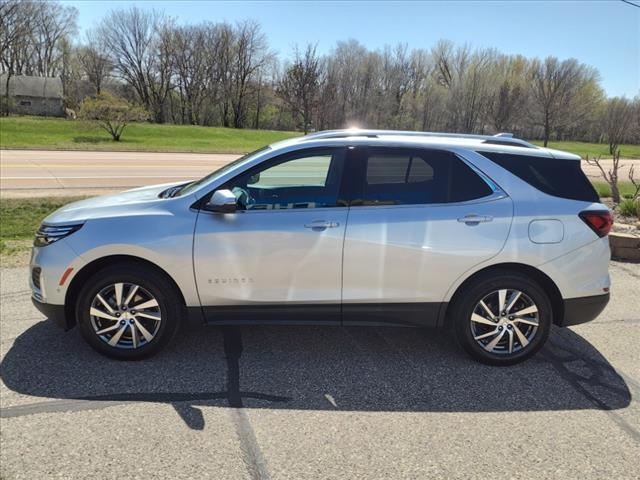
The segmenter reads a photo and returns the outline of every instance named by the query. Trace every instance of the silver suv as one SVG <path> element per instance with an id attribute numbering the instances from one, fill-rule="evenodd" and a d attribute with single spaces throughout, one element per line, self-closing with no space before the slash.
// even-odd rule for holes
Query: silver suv
<path id="1" fill-rule="evenodd" d="M 35 306 L 67 330 L 78 324 L 85 340 L 100 353 L 123 359 L 136 359 L 155 353 L 167 344 L 182 322 L 212 325 L 297 324 L 449 327 L 460 345 L 477 360 L 494 365 L 514 364 L 531 356 L 544 345 L 552 324 L 567 326 L 589 321 L 599 314 L 609 300 L 609 232 L 613 219 L 582 172 L 578 156 L 535 146 L 506 134 L 483 136 L 359 130 L 324 131 L 275 144 L 251 153 L 195 182 L 147 187 L 72 203 L 47 217 L 37 233 L 29 272 Z"/>

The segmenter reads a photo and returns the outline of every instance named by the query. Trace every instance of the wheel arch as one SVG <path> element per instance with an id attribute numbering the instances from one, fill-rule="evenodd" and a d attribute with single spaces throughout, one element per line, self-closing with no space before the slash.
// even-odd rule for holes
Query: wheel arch
<path id="1" fill-rule="evenodd" d="M 447 305 L 446 309 L 442 318 L 445 326 L 449 324 L 449 314 L 457 298 L 463 293 L 466 286 L 480 276 L 491 275 L 491 273 L 506 272 L 516 272 L 533 278 L 543 289 L 548 296 L 551 302 L 553 311 L 553 323 L 560 326 L 564 317 L 564 302 L 560 291 L 556 284 L 547 274 L 536 268 L 528 265 L 517 263 L 501 263 L 489 266 L 475 272 L 467 278 L 458 286 Z"/>
<path id="2" fill-rule="evenodd" d="M 69 323 L 69 328 L 73 328 L 76 324 L 76 304 L 79 293 L 87 280 L 94 274 L 104 268 L 119 264 L 133 265 L 140 266 L 151 269 L 166 278 L 174 288 L 179 297 L 182 307 L 186 309 L 186 302 L 183 293 L 176 282 L 166 271 L 156 264 L 146 259 L 129 255 L 110 255 L 93 260 L 82 267 L 72 279 L 65 295 L 65 315 Z"/>

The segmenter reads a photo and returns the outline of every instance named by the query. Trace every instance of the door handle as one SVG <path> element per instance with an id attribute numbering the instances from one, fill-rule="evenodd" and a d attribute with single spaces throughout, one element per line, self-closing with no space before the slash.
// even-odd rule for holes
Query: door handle
<path id="1" fill-rule="evenodd" d="M 473 215 L 467 215 L 463 217 L 457 219 L 458 222 L 467 224 L 468 225 L 477 225 L 478 223 L 489 222 L 493 220 L 493 217 L 489 216 L 484 216 L 472 214 Z"/>
<path id="2" fill-rule="evenodd" d="M 335 228 L 339 226 L 338 222 L 327 221 L 323 220 L 317 220 L 304 225 L 305 228 L 316 229 L 318 229 Z"/>

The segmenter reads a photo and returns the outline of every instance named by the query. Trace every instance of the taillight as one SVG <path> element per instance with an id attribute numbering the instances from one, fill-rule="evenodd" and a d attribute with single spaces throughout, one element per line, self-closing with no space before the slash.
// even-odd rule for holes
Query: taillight
<path id="1" fill-rule="evenodd" d="M 584 211 L 579 214 L 580 218 L 600 237 L 606 236 L 610 231 L 613 225 L 613 217 L 610 211 Z"/>

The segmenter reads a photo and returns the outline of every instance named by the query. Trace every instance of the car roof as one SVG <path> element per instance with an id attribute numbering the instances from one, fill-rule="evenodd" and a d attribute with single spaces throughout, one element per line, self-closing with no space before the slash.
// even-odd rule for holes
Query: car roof
<path id="1" fill-rule="evenodd" d="M 580 160 L 579 156 L 565 152 L 536 146 L 525 141 L 514 137 L 510 134 L 486 135 L 474 135 L 428 132 L 381 130 L 344 129 L 323 131 L 275 143 L 270 146 L 276 150 L 287 147 L 306 146 L 366 145 L 379 146 L 444 148 L 442 149 L 463 148 L 480 152 L 499 152 L 517 155 L 525 155 L 547 157 L 570 160 Z"/>

